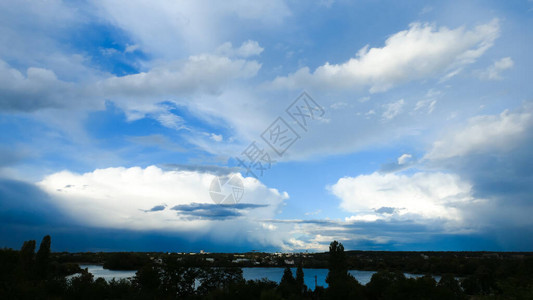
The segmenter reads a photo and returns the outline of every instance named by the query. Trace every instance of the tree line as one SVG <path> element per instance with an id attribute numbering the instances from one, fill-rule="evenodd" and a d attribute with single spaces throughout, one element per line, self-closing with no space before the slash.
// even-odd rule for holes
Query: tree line
<path id="1" fill-rule="evenodd" d="M 50 236 L 44 236 L 36 253 L 36 242 L 32 240 L 24 242 L 20 250 L 0 249 L 0 299 L 263 299 L 466 299 L 474 297 L 478 299 L 533 299 L 532 260 L 526 259 L 506 272 L 498 273 L 478 260 L 479 265 L 473 273 L 457 281 L 453 274 L 443 274 L 438 283 L 431 275 L 418 278 L 406 278 L 402 272 L 384 267 L 375 273 L 367 285 L 362 285 L 348 272 L 349 268 L 347 255 L 342 244 L 336 241 L 331 243 L 327 255 L 328 274 L 326 280 L 327 288 L 317 287 L 314 291 L 305 286 L 303 266 L 300 261 L 294 275 L 290 267 L 286 267 L 280 283 L 268 280 L 245 280 L 241 269 L 233 266 L 215 267 L 199 263 L 198 258 L 193 256 L 185 257 L 170 254 L 158 259 L 141 258 L 135 255 L 113 254 L 106 263 L 108 267 L 131 266 L 135 264 L 137 272 L 131 280 L 124 279 L 107 281 L 102 278 L 96 278 L 86 269 L 80 269 L 78 265 L 68 262 L 63 262 L 52 255 L 50 250 L 51 240 Z"/>

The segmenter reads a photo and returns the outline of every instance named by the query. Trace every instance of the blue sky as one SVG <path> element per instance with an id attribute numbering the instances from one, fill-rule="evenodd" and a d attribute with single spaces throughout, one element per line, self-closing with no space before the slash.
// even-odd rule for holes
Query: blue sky
<path id="1" fill-rule="evenodd" d="M 375 250 L 483 250 L 532 251 L 533 167 L 531 160 L 533 118 L 531 60 L 533 2 L 529 1 L 311 1 L 149 1 L 0 1 L 0 245 L 18 248 L 22 241 L 52 234 L 55 250 L 222 251 L 324 251 L 334 238 L 350 249 Z M 210 189 L 217 176 L 242 181 L 245 193 L 236 205 L 217 205 L 211 198 Z M 238 165 L 249 145 L 254 145 L 276 163 L 271 165 L 262 157 L 264 172 L 254 177 Z M 289 129 L 295 143 L 272 140 L 276 129 Z M 298 107 L 308 113 L 294 115 Z"/>

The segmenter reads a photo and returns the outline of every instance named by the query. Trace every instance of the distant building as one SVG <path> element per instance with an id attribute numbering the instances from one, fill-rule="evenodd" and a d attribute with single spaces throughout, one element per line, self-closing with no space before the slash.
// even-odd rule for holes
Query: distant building
<path id="1" fill-rule="evenodd" d="M 294 260 L 284 260 L 284 263 L 287 265 L 294 265 Z"/>

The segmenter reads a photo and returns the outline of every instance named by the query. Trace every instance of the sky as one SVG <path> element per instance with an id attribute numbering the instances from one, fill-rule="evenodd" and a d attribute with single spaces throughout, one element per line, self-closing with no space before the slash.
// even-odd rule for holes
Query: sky
<path id="1" fill-rule="evenodd" d="M 349 250 L 446 250 L 533 251 L 533 162 L 533 92 L 532 79 L 533 1 L 410 1 L 344 0 L 170 1 L 120 1 L 0 0 L 0 247 L 20 248 L 23 241 L 51 234 L 53 251 L 206 251 L 215 252 L 274 251 L 326 251 L 330 242 L 337 239 Z"/>

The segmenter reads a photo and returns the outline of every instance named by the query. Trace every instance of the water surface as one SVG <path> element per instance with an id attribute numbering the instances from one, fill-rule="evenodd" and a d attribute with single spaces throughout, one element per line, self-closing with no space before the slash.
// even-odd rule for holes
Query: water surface
<path id="1" fill-rule="evenodd" d="M 242 268 L 244 279 L 249 280 L 263 279 L 263 278 L 280 283 L 285 268 L 274 267 L 276 268 Z M 114 277 L 116 280 L 123 279 L 129 279 L 135 275 L 136 271 L 121 271 L 104 269 L 102 265 L 79 265 L 83 269 L 87 268 L 89 272 L 93 274 L 95 279 L 101 277 L 108 281 L 112 280 Z M 308 288 L 315 290 L 315 275 L 316 277 L 316 284 L 319 286 L 327 287 L 326 278 L 329 270 L 325 269 L 303 268 L 304 276 L 304 281 Z M 348 272 L 356 278 L 361 284 L 366 285 L 370 280 L 375 271 L 348 270 Z M 424 275 L 419 274 L 403 273 L 408 278 L 416 278 Z M 296 275 L 296 268 L 291 268 L 294 277 Z M 440 276 L 433 276 L 437 282 L 440 280 Z"/>

